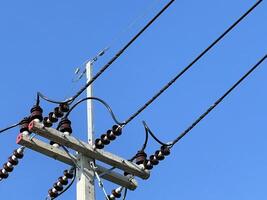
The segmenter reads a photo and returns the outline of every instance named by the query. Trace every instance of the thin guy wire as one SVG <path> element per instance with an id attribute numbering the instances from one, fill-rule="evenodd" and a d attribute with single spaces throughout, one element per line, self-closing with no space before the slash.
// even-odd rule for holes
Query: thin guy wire
<path id="1" fill-rule="evenodd" d="M 136 25 L 138 21 L 140 21 L 151 11 L 155 4 L 159 2 L 161 0 L 156 0 L 150 5 L 129 24 L 126 28 L 121 31 L 115 36 L 113 37 L 105 48 L 104 48 L 100 51 L 92 58 L 86 60 L 82 65 L 83 66 L 90 61 L 93 64 L 109 50 L 110 50 L 113 45 L 117 43 L 119 39 Z M 79 74 L 77 79 L 74 79 L 74 82 L 78 81 L 83 77 L 86 72 L 86 68 Z M 77 69 L 80 71 L 80 68 Z"/>
<path id="2" fill-rule="evenodd" d="M 62 103 L 66 103 L 70 104 L 79 96 L 85 91 L 87 87 L 91 85 L 97 78 L 109 68 L 114 61 L 118 59 L 131 44 L 157 19 L 175 0 L 171 0 L 145 25 L 128 43 L 120 50 L 116 53 L 114 57 L 110 59 L 107 64 L 104 65 L 100 70 L 92 79 L 88 81 L 86 85 L 79 90 L 75 95 L 62 102 L 63 101 L 55 101 L 50 99 L 39 92 L 38 95 L 45 100 L 52 103 L 58 104 Z"/>
<path id="3" fill-rule="evenodd" d="M 255 4 L 247 11 L 235 22 L 224 32 L 210 45 L 202 52 L 187 66 L 178 74 L 169 82 L 157 93 L 150 99 L 138 110 L 125 121 L 124 124 L 125 125 L 127 124 L 140 114 L 143 111 L 152 103 L 165 91 L 174 83 L 188 70 L 213 47 L 222 39 L 237 25 L 253 10 L 263 1 L 261 0 L 260 0 Z"/>

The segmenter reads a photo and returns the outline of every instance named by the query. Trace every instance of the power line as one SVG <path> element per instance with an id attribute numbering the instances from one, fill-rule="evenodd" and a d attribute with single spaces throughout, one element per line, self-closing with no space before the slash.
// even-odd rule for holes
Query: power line
<path id="1" fill-rule="evenodd" d="M 125 125 L 127 124 L 140 114 L 143 111 L 152 103 L 164 92 L 173 84 L 187 71 L 199 60 L 213 47 L 222 39 L 236 26 L 252 11 L 263 1 L 261 0 L 259 0 L 247 11 L 224 32 L 213 42 L 203 51 L 188 65 L 179 73 L 170 81 L 160 90 L 150 99 L 140 108 L 125 121 L 124 124 Z"/>
<path id="2" fill-rule="evenodd" d="M 225 93 L 213 104 L 208 108 L 206 112 L 205 112 L 183 132 L 174 140 L 171 142 L 165 145 L 163 144 L 160 149 L 161 150 L 154 151 L 156 152 L 147 159 L 147 155 L 143 149 L 137 152 L 136 156 L 135 157 L 136 164 L 141 165 L 143 165 L 145 169 L 149 170 L 153 169 L 154 166 L 158 165 L 160 161 L 164 160 L 166 156 L 170 155 L 170 151 L 173 146 L 188 133 L 203 119 L 217 106 L 223 101 L 225 97 L 226 97 L 243 81 L 257 68 L 258 68 L 263 61 L 267 58 L 267 54 L 261 59 L 244 75 Z M 147 138 L 145 142 L 146 144 L 147 140 Z"/>
<path id="3" fill-rule="evenodd" d="M 110 50 L 113 45 L 125 34 L 134 27 L 137 23 L 139 21 L 145 17 L 152 9 L 155 5 L 155 4 L 159 2 L 161 0 L 156 0 L 150 5 L 141 13 L 130 23 L 129 22 L 128 26 L 121 31 L 111 39 L 107 46 L 100 51 L 92 58 L 88 59 L 84 62 L 83 62 L 82 66 L 85 67 L 83 71 L 79 74 L 76 80 L 73 81 L 75 82 L 79 80 L 84 76 L 86 72 L 86 68 L 85 66 L 89 61 L 93 64 L 109 50 Z M 80 68 L 78 67 L 76 70 L 75 74 L 77 74 L 80 72 Z"/>
<path id="4" fill-rule="evenodd" d="M 75 95 L 62 102 L 63 101 L 55 101 L 50 99 L 39 92 L 37 93 L 38 97 L 37 102 L 39 98 L 40 97 L 49 102 L 57 104 L 66 103 L 70 104 L 79 96 L 85 91 L 87 87 L 91 85 L 104 71 L 110 67 L 112 63 L 120 57 L 124 52 L 140 35 L 154 22 L 155 22 L 162 13 L 169 8 L 169 6 L 176 0 L 171 0 L 144 26 L 126 45 L 115 54 L 115 56 L 110 59 L 99 71 L 92 79 L 87 82 L 85 86 L 80 89 Z"/>
<path id="5" fill-rule="evenodd" d="M 235 89 L 238 85 L 242 83 L 242 81 L 246 79 L 254 70 L 258 68 L 263 61 L 267 58 L 267 53 L 263 58 L 258 61 L 249 71 L 234 84 L 229 90 L 225 93 L 206 110 L 206 112 L 205 112 L 194 122 L 184 131 L 173 141 L 171 145 L 173 146 L 174 145 L 188 133 L 203 119 L 216 107 Z"/>

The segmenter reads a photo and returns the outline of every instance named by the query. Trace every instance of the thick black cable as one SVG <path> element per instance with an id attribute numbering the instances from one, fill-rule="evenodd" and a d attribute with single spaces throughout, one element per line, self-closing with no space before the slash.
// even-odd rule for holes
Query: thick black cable
<path id="1" fill-rule="evenodd" d="M 144 120 L 143 122 L 142 122 L 145 128 L 146 134 L 146 136 L 147 138 L 148 132 L 154 140 L 161 145 L 165 146 L 169 146 L 171 144 L 167 144 L 163 142 L 159 139 L 158 139 L 154 133 L 152 132 Z M 144 145 L 145 147 L 147 144 L 147 139 L 146 139 Z"/>
<path id="2" fill-rule="evenodd" d="M 263 1 L 261 0 L 259 0 L 247 11 L 224 32 L 212 43 L 203 51 L 187 66 L 178 74 L 169 82 L 157 93 L 150 99 L 138 110 L 127 119 L 124 123 L 124 125 L 128 124 L 131 121 L 136 117 L 143 111 L 152 103 L 166 90 L 174 83 L 188 70 L 201 58 L 213 47 L 222 39 L 237 25 L 253 10 Z"/>
<path id="3" fill-rule="evenodd" d="M 148 132 L 149 129 L 144 121 L 143 120 L 143 124 L 145 129 L 145 140 L 143 145 L 140 151 L 144 151 L 146 149 L 148 141 L 149 131 Z"/>
<path id="4" fill-rule="evenodd" d="M 75 95 L 68 99 L 64 101 L 55 101 L 48 98 L 42 94 L 40 93 L 38 93 L 39 96 L 45 100 L 49 102 L 58 104 L 62 103 L 66 103 L 70 104 L 74 102 L 73 101 L 85 91 L 87 87 L 91 85 L 105 70 L 109 68 L 113 62 L 119 58 L 123 53 L 139 36 L 164 12 L 175 0 L 171 0 L 144 26 L 126 45 L 116 53 L 114 57 L 106 64 L 102 67 L 98 73 L 90 80 L 86 84 L 86 85 L 79 90 Z"/>
<path id="5" fill-rule="evenodd" d="M 224 100 L 224 98 L 228 96 L 243 80 L 247 77 L 258 67 L 259 67 L 262 62 L 267 58 L 267 54 L 261 59 L 242 77 L 225 93 L 206 110 L 206 112 L 205 112 L 194 122 L 184 131 L 172 142 L 172 146 L 174 145 L 188 133 L 203 119 L 217 106 Z"/>
<path id="6" fill-rule="evenodd" d="M 85 98 L 80 100 L 74 104 L 66 114 L 65 117 L 67 118 L 69 115 L 73 110 L 73 109 L 83 102 L 89 100 L 95 100 L 99 102 L 105 106 L 110 114 L 115 123 L 119 125 L 122 125 L 122 123 L 118 121 L 114 113 L 109 105 L 103 100 L 99 98 L 95 97 L 87 97 Z"/>
<path id="7" fill-rule="evenodd" d="M 2 133 L 8 130 L 16 127 L 20 125 L 20 123 L 16 123 L 16 124 L 10 126 L 0 130 L 0 133 Z"/>

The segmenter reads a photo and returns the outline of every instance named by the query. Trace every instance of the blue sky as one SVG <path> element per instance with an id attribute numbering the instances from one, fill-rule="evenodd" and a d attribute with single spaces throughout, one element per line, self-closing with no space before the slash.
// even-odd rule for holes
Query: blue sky
<path id="1" fill-rule="evenodd" d="M 77 83 L 73 82 L 75 68 L 94 55 L 111 42 L 113 38 L 118 38 L 106 55 L 97 62 L 94 67 L 95 72 L 113 56 L 116 51 L 148 21 L 167 1 L 121 1 L 39 1 L 27 0 L 23 1 L 0 1 L 0 63 L 1 67 L 0 80 L 1 101 L 0 112 L 1 117 L 0 124 L 1 128 L 19 121 L 28 114 L 30 109 L 35 102 L 36 92 L 40 91 L 52 98 L 62 100 L 72 95 L 85 83 L 84 79 Z M 152 171 L 151 177 L 148 181 L 139 180 L 139 187 L 135 192 L 129 192 L 128 199 L 172 199 L 239 200 L 264 199 L 266 195 L 267 164 L 266 107 L 267 64 L 266 62 L 239 87 L 217 108 L 172 150 L 172 154 Z M 230 0 L 187 1 L 183 0 L 174 3 L 112 66 L 94 83 L 94 96 L 102 98 L 109 103 L 118 118 L 123 121 L 205 48 L 256 1 Z M 144 133 L 141 121 L 145 120 L 153 131 L 164 141 L 170 141 L 182 131 L 267 52 L 266 44 L 267 40 L 267 4 L 264 2 L 178 81 L 135 120 L 125 127 L 122 136 L 105 149 L 128 159 L 143 145 Z M 15 200 L 19 198 L 28 200 L 45 199 L 48 190 L 67 166 L 28 149 L 24 158 L 7 180 L 0 182 L 1 199 Z M 4 163 L 17 146 L 15 140 L 19 130 L 13 129 L 0 135 L 0 162 Z M 84 104 L 73 112 L 71 116 L 75 137 L 86 139 L 86 108 Z M 113 125 L 111 118 L 101 105 L 95 103 L 95 132 L 97 137 Z M 125 28 L 150 6 L 150 12 L 130 29 Z M 70 200 L 75 198 L 75 185 L 59 199 Z M 150 139 L 147 153 L 151 154 L 160 147 Z M 41 105 L 47 115 L 55 106 L 43 101 Z M 96 185 L 97 199 L 104 199 L 102 192 Z M 115 186 L 105 182 L 106 190 L 111 191 Z"/>

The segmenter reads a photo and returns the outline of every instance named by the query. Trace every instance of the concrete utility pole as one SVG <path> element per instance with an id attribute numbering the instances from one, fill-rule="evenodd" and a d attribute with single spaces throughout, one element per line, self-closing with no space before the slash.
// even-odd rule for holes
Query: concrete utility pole
<path id="1" fill-rule="evenodd" d="M 87 157 L 79 153 L 78 165 L 82 168 L 78 169 L 76 169 L 77 171 L 77 200 L 95 200 L 94 176 L 94 172 L 90 167 L 90 162 L 95 162 L 94 160 Z M 93 104 L 92 100 L 88 100 L 87 103 L 87 127 L 88 143 L 93 146 L 93 135 L 94 131 L 93 122 Z M 92 64 L 90 60 L 86 65 L 86 74 L 87 82 L 91 80 L 92 74 Z M 92 85 L 90 85 L 87 89 L 87 97 L 92 97 L 93 92 L 92 89 Z M 88 169 L 86 171 L 86 173 L 84 169 Z"/>

